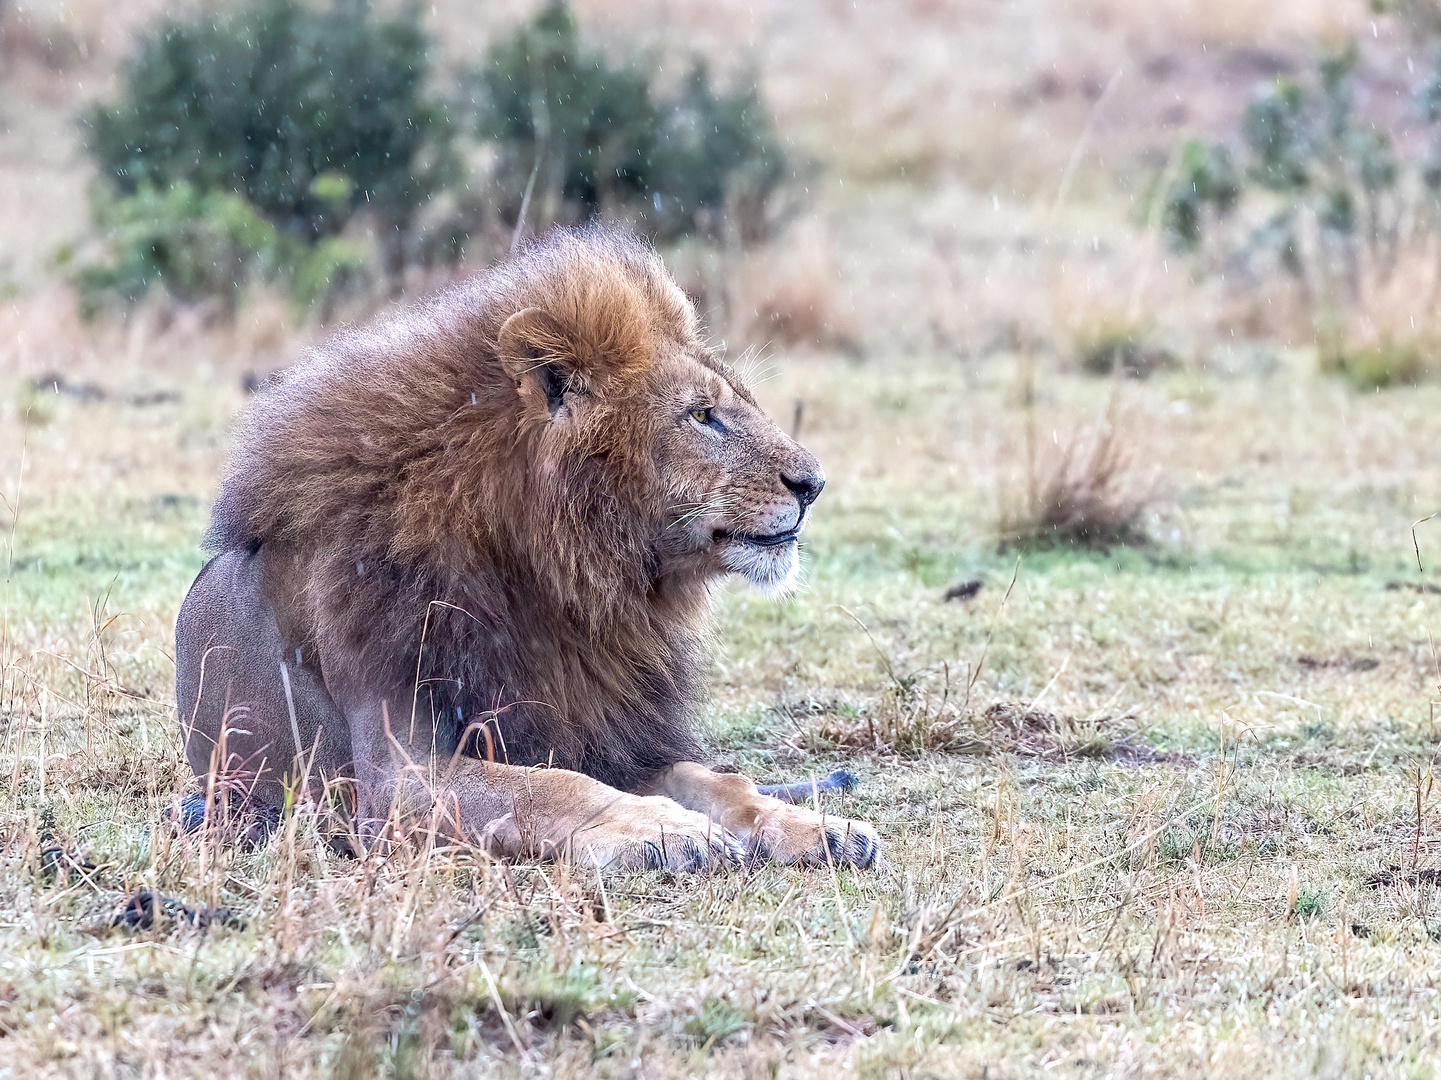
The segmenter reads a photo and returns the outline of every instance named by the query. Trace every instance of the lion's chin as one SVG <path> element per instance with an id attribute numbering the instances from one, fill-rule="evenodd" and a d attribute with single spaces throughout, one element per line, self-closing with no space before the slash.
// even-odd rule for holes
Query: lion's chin
<path id="1" fill-rule="evenodd" d="M 795 590 L 799 569 L 798 543 L 793 539 L 783 544 L 762 545 L 734 538 L 725 543 L 720 552 L 722 562 L 726 569 L 743 577 L 770 598 L 780 598 Z"/>

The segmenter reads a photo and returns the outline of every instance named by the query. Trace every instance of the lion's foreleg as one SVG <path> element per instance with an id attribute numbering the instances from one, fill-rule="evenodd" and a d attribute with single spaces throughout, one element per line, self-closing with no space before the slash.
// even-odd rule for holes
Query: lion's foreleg
<path id="1" fill-rule="evenodd" d="M 368 736 L 354 738 L 362 835 L 417 836 L 432 832 L 440 841 L 474 846 L 502 858 L 560 858 L 603 867 L 693 870 L 742 856 L 741 842 L 702 814 L 683 808 L 668 798 L 625 793 L 584 775 L 566 770 L 516 766 L 474 760 L 392 729 L 383 710 Z"/>
<path id="2" fill-rule="evenodd" d="M 696 762 L 680 762 L 656 775 L 643 789 L 646 793 L 664 795 L 687 808 L 704 815 L 745 842 L 750 850 L 787 863 L 845 862 L 861 867 L 870 866 L 879 855 L 880 841 L 874 829 L 865 823 L 827 815 L 806 806 L 788 804 L 760 792 L 751 780 L 740 774 L 715 772 Z"/>

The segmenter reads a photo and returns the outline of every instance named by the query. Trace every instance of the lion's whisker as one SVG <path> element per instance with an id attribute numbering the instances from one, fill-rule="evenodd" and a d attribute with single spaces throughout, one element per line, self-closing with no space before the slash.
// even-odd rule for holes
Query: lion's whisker
<path id="1" fill-rule="evenodd" d="M 737 502 L 736 496 L 730 493 L 718 493 L 711 496 L 684 512 L 671 524 L 670 528 L 684 527 L 698 518 L 710 513 L 717 513 L 732 508 Z"/>

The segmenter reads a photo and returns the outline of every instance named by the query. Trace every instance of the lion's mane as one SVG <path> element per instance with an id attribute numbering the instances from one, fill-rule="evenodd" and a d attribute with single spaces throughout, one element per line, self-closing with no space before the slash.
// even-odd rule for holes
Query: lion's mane
<path id="1" fill-rule="evenodd" d="M 384 697 L 398 723 L 418 708 L 470 732 L 466 750 L 524 764 L 554 764 L 627 788 L 647 773 L 699 754 L 691 728 L 703 704 L 710 598 L 703 582 L 659 589 L 654 549 L 666 513 L 644 452 L 640 401 L 617 390 L 615 420 L 583 445 L 556 438 L 542 418 L 525 413 L 499 353 L 501 326 L 515 312 L 539 307 L 572 329 L 579 351 L 604 359 L 617 388 L 639 383 L 657 334 L 671 335 L 703 355 L 693 312 L 650 247 L 626 232 L 589 228 L 553 234 L 500 266 L 376 325 L 343 331 L 258 396 L 240 426 L 207 537 L 210 550 L 265 549 L 272 602 L 286 639 L 331 685 L 337 675 Z M 493 737 L 483 743 L 475 726 L 487 723 Z"/>

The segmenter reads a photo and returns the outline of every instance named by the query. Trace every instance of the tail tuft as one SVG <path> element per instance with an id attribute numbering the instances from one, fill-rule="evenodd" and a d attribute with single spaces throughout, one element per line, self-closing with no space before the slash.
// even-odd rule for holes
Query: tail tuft
<path id="1" fill-rule="evenodd" d="M 759 785 L 758 790 L 761 794 L 773 797 L 788 803 L 797 804 L 813 801 L 819 794 L 834 793 L 849 793 L 859 786 L 859 780 L 854 773 L 844 769 L 836 769 L 822 779 L 787 784 L 767 785 Z"/>

